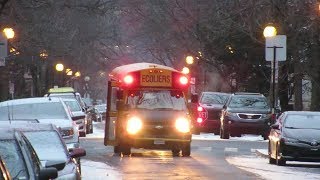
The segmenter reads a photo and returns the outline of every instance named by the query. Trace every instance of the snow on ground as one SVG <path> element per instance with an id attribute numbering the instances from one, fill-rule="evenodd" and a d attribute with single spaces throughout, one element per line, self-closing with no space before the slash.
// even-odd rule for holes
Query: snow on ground
<path id="1" fill-rule="evenodd" d="M 122 179 L 122 174 L 114 168 L 104 163 L 91 161 L 90 160 L 82 159 L 81 158 L 82 174 L 82 179 L 85 180 L 106 180 L 104 179 L 113 180 L 117 180 Z"/>
<path id="2" fill-rule="evenodd" d="M 276 180 L 280 180 L 287 179 L 294 180 L 298 179 L 311 180 L 320 179 L 320 175 L 318 170 L 320 166 L 320 163 L 291 162 L 287 162 L 288 166 L 282 166 L 272 165 L 268 163 L 268 159 L 254 156 L 245 156 L 241 157 L 229 157 L 226 159 L 229 163 L 234 165 L 243 170 L 251 172 L 260 176 L 265 179 Z"/>
<path id="3" fill-rule="evenodd" d="M 104 138 L 104 122 L 93 122 L 93 133 L 91 134 L 87 134 L 86 137 L 82 137 L 86 139 L 95 138 Z"/>
<path id="4" fill-rule="evenodd" d="M 216 135 L 212 133 L 202 133 L 199 135 L 192 135 L 192 139 L 197 140 L 224 140 L 219 138 L 221 137 L 218 135 Z M 230 137 L 230 139 L 228 141 L 232 140 L 237 141 L 264 141 L 262 136 L 254 135 L 242 135 L 242 137 Z"/>

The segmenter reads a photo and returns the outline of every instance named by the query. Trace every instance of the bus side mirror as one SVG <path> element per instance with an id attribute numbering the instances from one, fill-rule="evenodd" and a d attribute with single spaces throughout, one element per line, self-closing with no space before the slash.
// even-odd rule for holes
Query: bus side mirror
<path id="1" fill-rule="evenodd" d="M 198 95 L 196 94 L 192 94 L 191 97 L 191 103 L 197 103 L 198 101 Z"/>
<path id="2" fill-rule="evenodd" d="M 118 100 L 123 99 L 123 90 L 119 90 L 121 89 L 117 90 L 117 99 L 120 99 Z"/>

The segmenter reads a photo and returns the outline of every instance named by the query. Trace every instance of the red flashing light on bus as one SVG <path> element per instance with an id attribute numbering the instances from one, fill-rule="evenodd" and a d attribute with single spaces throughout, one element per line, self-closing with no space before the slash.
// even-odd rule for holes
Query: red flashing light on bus
<path id="1" fill-rule="evenodd" d="M 130 75 L 126 75 L 123 80 L 125 80 L 123 81 L 127 84 L 132 84 L 134 80 L 134 78 Z"/>
<path id="2" fill-rule="evenodd" d="M 181 76 L 179 80 L 182 85 L 186 85 L 188 82 L 188 78 L 184 76 Z"/>

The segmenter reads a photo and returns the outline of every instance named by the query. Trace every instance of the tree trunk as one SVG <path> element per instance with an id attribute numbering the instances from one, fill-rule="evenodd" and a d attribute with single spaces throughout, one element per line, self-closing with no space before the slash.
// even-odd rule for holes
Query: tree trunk
<path id="1" fill-rule="evenodd" d="M 302 81 L 303 75 L 301 71 L 301 62 L 300 64 L 299 59 L 295 59 L 294 62 L 294 110 L 299 111 L 303 110 L 302 95 Z"/>

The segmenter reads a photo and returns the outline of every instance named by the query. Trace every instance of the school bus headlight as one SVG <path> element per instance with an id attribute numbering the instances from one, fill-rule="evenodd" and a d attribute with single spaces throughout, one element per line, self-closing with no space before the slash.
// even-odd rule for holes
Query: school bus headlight
<path id="1" fill-rule="evenodd" d="M 132 117 L 129 119 L 128 120 L 126 129 L 129 134 L 135 134 L 139 131 L 141 130 L 142 126 L 142 122 L 140 118 L 136 117 Z"/>
<path id="2" fill-rule="evenodd" d="M 190 131 L 190 123 L 188 119 L 184 118 L 178 118 L 175 123 L 175 126 L 178 131 L 184 133 L 186 133 Z"/>

